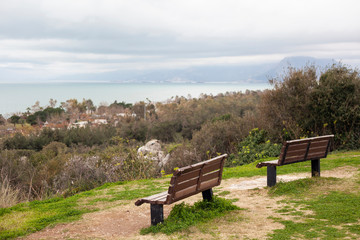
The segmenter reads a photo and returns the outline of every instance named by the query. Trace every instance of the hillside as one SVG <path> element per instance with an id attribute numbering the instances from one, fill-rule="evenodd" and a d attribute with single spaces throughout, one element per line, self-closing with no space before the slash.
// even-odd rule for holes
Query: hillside
<path id="1" fill-rule="evenodd" d="M 359 191 L 360 183 L 360 151 L 354 152 L 334 153 L 321 161 L 321 178 L 310 178 L 310 162 L 289 165 L 278 168 L 278 173 L 283 182 L 272 188 L 264 188 L 265 182 L 266 169 L 256 169 L 254 163 L 240 167 L 226 168 L 223 175 L 224 180 L 220 186 L 215 189 L 215 195 L 234 200 L 234 204 L 243 210 L 238 210 L 206 223 L 202 223 L 171 235 L 157 234 L 139 235 L 140 229 L 149 226 L 149 207 L 146 203 L 140 207 L 134 206 L 134 201 L 139 198 L 163 191 L 167 187 L 169 178 L 146 180 L 108 184 L 91 191 L 81 193 L 65 199 L 61 198 L 52 199 L 45 201 L 36 201 L 1 210 L 0 227 L 0 239 L 23 235 L 34 232 L 23 239 L 205 239 L 291 239 L 338 239 L 342 238 L 355 239 L 360 238 L 360 209 L 359 205 L 360 199 Z M 202 197 L 199 195 L 183 200 L 191 205 Z M 166 217 L 174 206 L 170 205 L 164 208 Z"/>

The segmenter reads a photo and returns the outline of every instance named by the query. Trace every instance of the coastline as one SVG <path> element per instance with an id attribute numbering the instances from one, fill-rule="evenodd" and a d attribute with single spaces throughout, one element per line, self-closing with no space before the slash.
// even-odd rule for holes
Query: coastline
<path id="1" fill-rule="evenodd" d="M 269 83 L 251 83 L 241 82 L 222 83 L 198 82 L 194 83 L 172 82 L 153 83 L 147 82 L 127 82 L 129 83 L 119 82 L 64 82 L 59 82 L 16 83 L 0 83 L 0 114 L 7 115 L 18 112 L 25 112 L 27 108 L 35 104 L 36 101 L 40 101 L 41 106 L 46 106 L 51 98 L 57 101 L 58 105 L 62 102 L 71 99 L 76 99 L 81 101 L 83 98 L 92 100 L 95 105 L 106 104 L 110 104 L 116 100 L 119 102 L 123 101 L 129 103 L 133 103 L 146 100 L 147 98 L 154 102 L 164 102 L 176 96 L 180 96 L 196 98 L 203 94 L 211 94 L 215 95 L 221 93 L 251 90 L 262 90 L 270 88 Z"/>

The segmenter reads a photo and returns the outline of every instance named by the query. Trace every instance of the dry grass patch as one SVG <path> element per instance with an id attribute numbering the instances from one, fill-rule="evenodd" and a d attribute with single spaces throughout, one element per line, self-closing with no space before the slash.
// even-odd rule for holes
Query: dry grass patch
<path id="1" fill-rule="evenodd" d="M 20 193 L 20 191 L 21 190 L 12 188 L 7 178 L 6 178 L 1 182 L 0 183 L 0 208 L 3 208 L 10 207 L 18 203 L 21 198 Z"/>

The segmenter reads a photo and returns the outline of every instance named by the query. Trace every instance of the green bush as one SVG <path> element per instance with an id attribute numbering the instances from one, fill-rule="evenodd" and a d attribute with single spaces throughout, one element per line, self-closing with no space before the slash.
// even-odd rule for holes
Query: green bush
<path id="1" fill-rule="evenodd" d="M 116 135 L 116 128 L 109 126 L 99 126 L 95 128 L 86 127 L 86 128 L 58 129 L 53 130 L 48 128 L 45 128 L 38 132 L 32 132 L 29 136 L 25 136 L 20 133 L 16 133 L 13 137 L 9 137 L 5 139 L 2 145 L 2 149 L 27 149 L 39 151 L 43 149 L 43 147 L 53 142 L 61 142 L 65 144 L 69 147 L 73 147 L 78 145 L 82 145 L 90 147 L 102 145 L 108 143 L 112 137 Z"/>
<path id="2" fill-rule="evenodd" d="M 166 234 L 170 234 L 174 232 L 186 229 L 201 222 L 206 222 L 210 220 L 218 217 L 223 216 L 230 211 L 235 210 L 239 210 L 240 208 L 232 204 L 233 201 L 217 197 L 213 197 L 213 201 L 201 200 L 197 202 L 191 206 L 188 204 L 183 203 L 175 205 L 171 211 L 167 219 L 161 224 L 147 228 L 141 229 L 141 234 L 155 233 L 162 232 Z"/>
<path id="3" fill-rule="evenodd" d="M 247 133 L 250 129 L 248 122 L 244 119 L 240 117 L 236 117 L 229 115 L 224 115 L 214 119 L 202 125 L 201 130 L 194 132 L 192 141 L 191 142 L 194 147 L 195 147 L 197 152 L 203 160 L 211 158 L 216 156 L 220 153 L 230 153 L 236 151 L 236 145 L 239 141 L 245 137 Z"/>
<path id="4" fill-rule="evenodd" d="M 288 72 L 280 79 L 273 79 L 269 81 L 273 85 L 273 89 L 265 91 L 261 99 L 260 109 L 262 114 L 261 119 L 266 130 L 270 133 L 272 139 L 285 140 L 330 134 L 335 134 L 335 147 L 345 149 L 355 149 L 360 148 L 360 75 L 357 70 L 353 70 L 341 64 L 332 66 L 321 73 L 319 78 L 317 77 L 316 70 L 314 66 L 298 69 L 290 68 Z"/>
<path id="5" fill-rule="evenodd" d="M 230 155 L 230 159 L 226 162 L 226 166 L 235 166 L 247 164 L 255 161 L 261 159 L 269 157 L 277 157 L 280 153 L 281 145 L 275 143 L 275 144 L 271 143 L 270 140 L 266 140 L 267 138 L 267 132 L 264 130 L 259 130 L 257 127 L 249 132 L 249 135 L 242 141 L 238 145 L 238 152 L 234 154 Z"/>

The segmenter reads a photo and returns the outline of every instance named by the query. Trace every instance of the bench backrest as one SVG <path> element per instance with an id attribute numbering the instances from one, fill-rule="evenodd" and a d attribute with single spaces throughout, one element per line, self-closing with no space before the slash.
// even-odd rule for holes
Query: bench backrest
<path id="1" fill-rule="evenodd" d="M 283 144 L 279 158 L 278 165 L 284 165 L 296 162 L 325 158 L 331 149 L 334 135 L 328 135 L 324 136 L 303 139 L 288 141 Z"/>
<path id="2" fill-rule="evenodd" d="M 224 164 L 227 154 L 226 154 L 192 165 L 181 168 L 175 171 L 172 177 L 170 182 L 170 186 L 168 190 L 167 203 L 169 204 L 183 199 L 190 196 L 201 192 L 209 189 L 216 186 L 220 185 L 222 177 L 222 173 Z"/>

